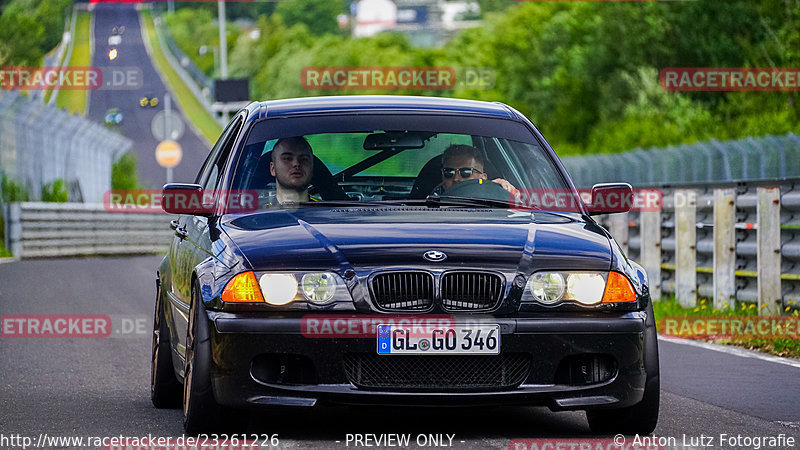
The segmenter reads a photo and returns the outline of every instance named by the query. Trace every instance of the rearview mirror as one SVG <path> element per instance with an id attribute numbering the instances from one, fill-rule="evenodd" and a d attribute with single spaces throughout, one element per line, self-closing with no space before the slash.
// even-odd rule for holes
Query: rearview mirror
<path id="1" fill-rule="evenodd" d="M 591 194 L 591 203 L 587 204 L 588 210 L 590 215 L 606 214 L 627 212 L 630 211 L 633 205 L 633 193 L 631 185 L 627 183 L 603 183 L 601 184 L 596 184 L 592 187 Z"/>
<path id="2" fill-rule="evenodd" d="M 411 149 L 418 149 L 424 147 L 424 142 L 422 137 L 418 134 L 399 132 L 386 132 L 384 133 L 374 133 L 367 136 L 363 146 L 365 150 L 388 150 Z"/>

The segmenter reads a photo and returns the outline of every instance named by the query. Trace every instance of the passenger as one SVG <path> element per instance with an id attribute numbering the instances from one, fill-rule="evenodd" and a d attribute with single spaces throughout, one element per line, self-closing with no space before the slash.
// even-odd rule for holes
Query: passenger
<path id="1" fill-rule="evenodd" d="M 442 183 L 432 192 L 438 196 L 458 183 L 468 180 L 475 179 L 482 179 L 487 181 L 488 177 L 484 171 L 484 161 L 481 152 L 473 146 L 460 144 L 454 144 L 445 149 L 442 156 Z M 496 183 L 512 194 L 519 192 L 511 183 L 501 178 L 497 178 L 491 181 Z"/>
<path id="2" fill-rule="evenodd" d="M 276 199 L 278 203 L 305 202 L 310 201 L 308 190 L 313 172 L 313 154 L 311 146 L 303 136 L 278 139 L 272 150 L 272 159 L 270 163 L 270 173 L 276 178 Z"/>

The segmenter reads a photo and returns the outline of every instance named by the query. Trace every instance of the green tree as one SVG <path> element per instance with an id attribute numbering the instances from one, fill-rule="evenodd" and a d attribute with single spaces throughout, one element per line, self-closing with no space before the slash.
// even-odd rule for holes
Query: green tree
<path id="1" fill-rule="evenodd" d="M 42 185 L 41 192 L 41 202 L 47 202 L 64 203 L 68 201 L 68 193 L 64 179 L 56 179 L 51 182 Z"/>
<path id="2" fill-rule="evenodd" d="M 513 1 L 505 0 L 477 0 L 481 13 L 485 16 L 486 13 L 490 13 L 494 12 L 503 11 L 514 3 Z"/>
<path id="3" fill-rule="evenodd" d="M 27 15 L 19 8 L 14 8 L 12 4 L 0 16 L 0 65 L 36 66 L 40 64 L 41 59 L 45 52 L 42 48 L 45 41 L 44 27 L 33 18 Z"/>
<path id="4" fill-rule="evenodd" d="M 290 27 L 296 24 L 305 24 L 313 35 L 322 35 L 328 33 L 341 33 L 337 21 L 337 15 L 347 12 L 344 0 L 293 0 L 279 3 L 275 9 L 275 13 L 281 16 L 285 24 Z"/>
<path id="5" fill-rule="evenodd" d="M 164 15 L 171 35 L 180 49 L 195 62 L 196 66 L 207 75 L 213 76 L 215 69 L 214 63 L 215 59 L 213 47 L 219 47 L 219 28 L 214 22 L 215 17 L 210 11 L 200 8 L 184 8 L 178 10 L 173 14 Z M 233 50 L 235 43 L 235 38 L 240 32 L 238 26 L 229 23 L 226 29 L 229 38 L 227 42 L 229 52 Z M 206 52 L 201 56 L 200 48 L 206 46 Z"/>
<path id="6" fill-rule="evenodd" d="M 111 179 L 112 189 L 117 190 L 129 190 L 139 188 L 137 173 L 137 159 L 135 153 L 124 153 L 112 166 L 112 172 Z"/>
<path id="7" fill-rule="evenodd" d="M 29 193 L 26 187 L 5 174 L 2 174 L 2 180 L 0 184 L 0 193 L 2 193 L 2 198 L 3 202 L 7 203 L 29 201 Z"/>
<path id="8" fill-rule="evenodd" d="M 32 12 L 31 17 L 38 23 L 42 25 L 44 32 L 44 38 L 42 44 L 42 49 L 45 53 L 58 45 L 61 40 L 68 11 L 71 4 L 71 0 L 40 0 L 39 4 Z"/>

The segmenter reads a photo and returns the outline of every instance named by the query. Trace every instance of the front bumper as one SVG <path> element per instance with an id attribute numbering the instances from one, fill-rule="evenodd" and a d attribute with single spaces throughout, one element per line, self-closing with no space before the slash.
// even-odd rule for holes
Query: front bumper
<path id="1" fill-rule="evenodd" d="M 495 318 L 487 321 L 501 325 L 501 354 L 526 354 L 530 367 L 521 384 L 503 388 L 443 389 L 412 390 L 401 388 L 358 388 L 351 382 L 344 367 L 346 355 L 373 355 L 377 352 L 376 337 L 306 337 L 301 331 L 302 315 L 285 315 L 277 317 L 273 314 L 209 312 L 212 359 L 211 377 L 215 398 L 220 404 L 236 407 L 255 407 L 269 405 L 311 406 L 321 404 L 432 406 L 507 405 L 541 405 L 556 410 L 615 408 L 633 405 L 642 399 L 646 377 L 644 364 L 645 312 L 609 314 L 559 315 L 519 318 Z M 564 382 L 563 365 L 587 355 L 600 355 L 608 361 L 613 361 L 613 373 L 595 382 Z M 283 370 L 303 374 L 284 381 Z M 275 371 L 262 368 L 265 359 L 277 365 Z M 393 355 L 380 358 L 403 358 L 407 356 Z"/>

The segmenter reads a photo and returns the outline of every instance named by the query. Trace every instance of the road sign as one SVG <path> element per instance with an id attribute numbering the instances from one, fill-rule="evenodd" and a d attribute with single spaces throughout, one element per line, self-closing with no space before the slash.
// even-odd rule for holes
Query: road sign
<path id="1" fill-rule="evenodd" d="M 176 167 L 180 162 L 182 158 L 182 149 L 178 143 L 172 140 L 165 140 L 160 142 L 156 149 L 155 154 L 156 159 L 159 165 L 168 169 Z"/>
<path id="2" fill-rule="evenodd" d="M 167 140 L 175 140 L 180 139 L 183 135 L 185 130 L 185 126 L 179 115 L 173 112 L 168 114 L 166 110 L 162 110 L 155 115 L 151 123 L 151 130 L 155 138 L 160 141 Z"/>

